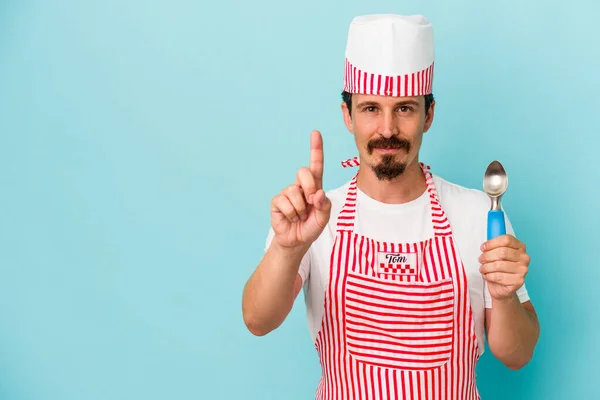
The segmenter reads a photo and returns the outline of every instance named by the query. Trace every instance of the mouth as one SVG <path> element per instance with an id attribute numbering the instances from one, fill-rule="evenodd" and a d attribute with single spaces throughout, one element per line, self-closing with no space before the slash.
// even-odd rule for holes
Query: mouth
<path id="1" fill-rule="evenodd" d="M 398 151 L 402 150 L 402 148 L 388 147 L 375 147 L 374 150 L 378 152 L 387 154 L 392 153 L 398 152 Z"/>

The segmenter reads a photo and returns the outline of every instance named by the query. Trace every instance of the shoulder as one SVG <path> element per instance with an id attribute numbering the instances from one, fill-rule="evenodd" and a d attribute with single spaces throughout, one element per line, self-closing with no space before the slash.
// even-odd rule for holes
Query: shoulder
<path id="1" fill-rule="evenodd" d="M 485 217 L 490 207 L 490 201 L 488 197 L 482 190 L 466 187 L 449 181 L 437 175 L 433 174 L 433 179 L 440 201 L 447 212 L 456 215 L 460 215 L 461 218 L 467 217 L 476 218 Z"/>
<path id="2" fill-rule="evenodd" d="M 347 192 L 350 186 L 351 181 L 347 181 L 343 183 L 343 184 L 333 188 L 326 190 L 326 194 L 331 201 L 341 202 L 346 199 L 345 198 L 347 194 Z"/>
<path id="3" fill-rule="evenodd" d="M 342 208 L 346 201 L 346 199 L 350 185 L 350 180 L 341 185 L 328 190 L 325 192 L 327 197 L 332 203 L 331 216 L 335 216 Z"/>
<path id="4" fill-rule="evenodd" d="M 464 241 L 476 240 L 477 244 L 487 240 L 487 217 L 491 206 L 491 202 L 487 194 L 482 190 L 471 188 L 451 182 L 437 175 L 433 175 L 433 179 L 439 199 L 457 239 Z M 507 230 L 510 234 L 514 233 L 507 215 L 506 218 Z"/>

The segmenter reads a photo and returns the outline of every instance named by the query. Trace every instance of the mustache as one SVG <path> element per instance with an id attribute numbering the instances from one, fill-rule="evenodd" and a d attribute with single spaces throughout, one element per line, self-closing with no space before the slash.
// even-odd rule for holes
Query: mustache
<path id="1" fill-rule="evenodd" d="M 410 151 L 411 146 L 410 142 L 405 139 L 400 138 L 393 136 L 389 138 L 380 138 L 372 140 L 368 142 L 367 147 L 370 154 L 374 149 L 378 148 L 395 149 L 405 149 L 407 152 Z"/>

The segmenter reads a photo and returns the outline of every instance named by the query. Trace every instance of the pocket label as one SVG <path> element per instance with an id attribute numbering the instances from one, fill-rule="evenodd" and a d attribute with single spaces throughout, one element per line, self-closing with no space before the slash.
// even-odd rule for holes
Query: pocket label
<path id="1" fill-rule="evenodd" d="M 416 252 L 379 252 L 377 258 L 377 264 L 376 266 L 378 274 L 409 276 L 413 276 L 417 274 L 418 268 L 418 258 Z"/>

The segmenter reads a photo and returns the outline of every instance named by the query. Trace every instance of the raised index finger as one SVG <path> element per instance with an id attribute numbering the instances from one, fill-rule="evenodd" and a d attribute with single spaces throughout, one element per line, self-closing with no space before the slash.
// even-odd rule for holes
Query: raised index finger
<path id="1" fill-rule="evenodd" d="M 310 159 L 309 168 L 316 182 L 317 190 L 322 188 L 322 179 L 323 175 L 324 163 L 323 144 L 321 135 L 319 131 L 315 130 L 311 132 L 310 147 Z"/>

